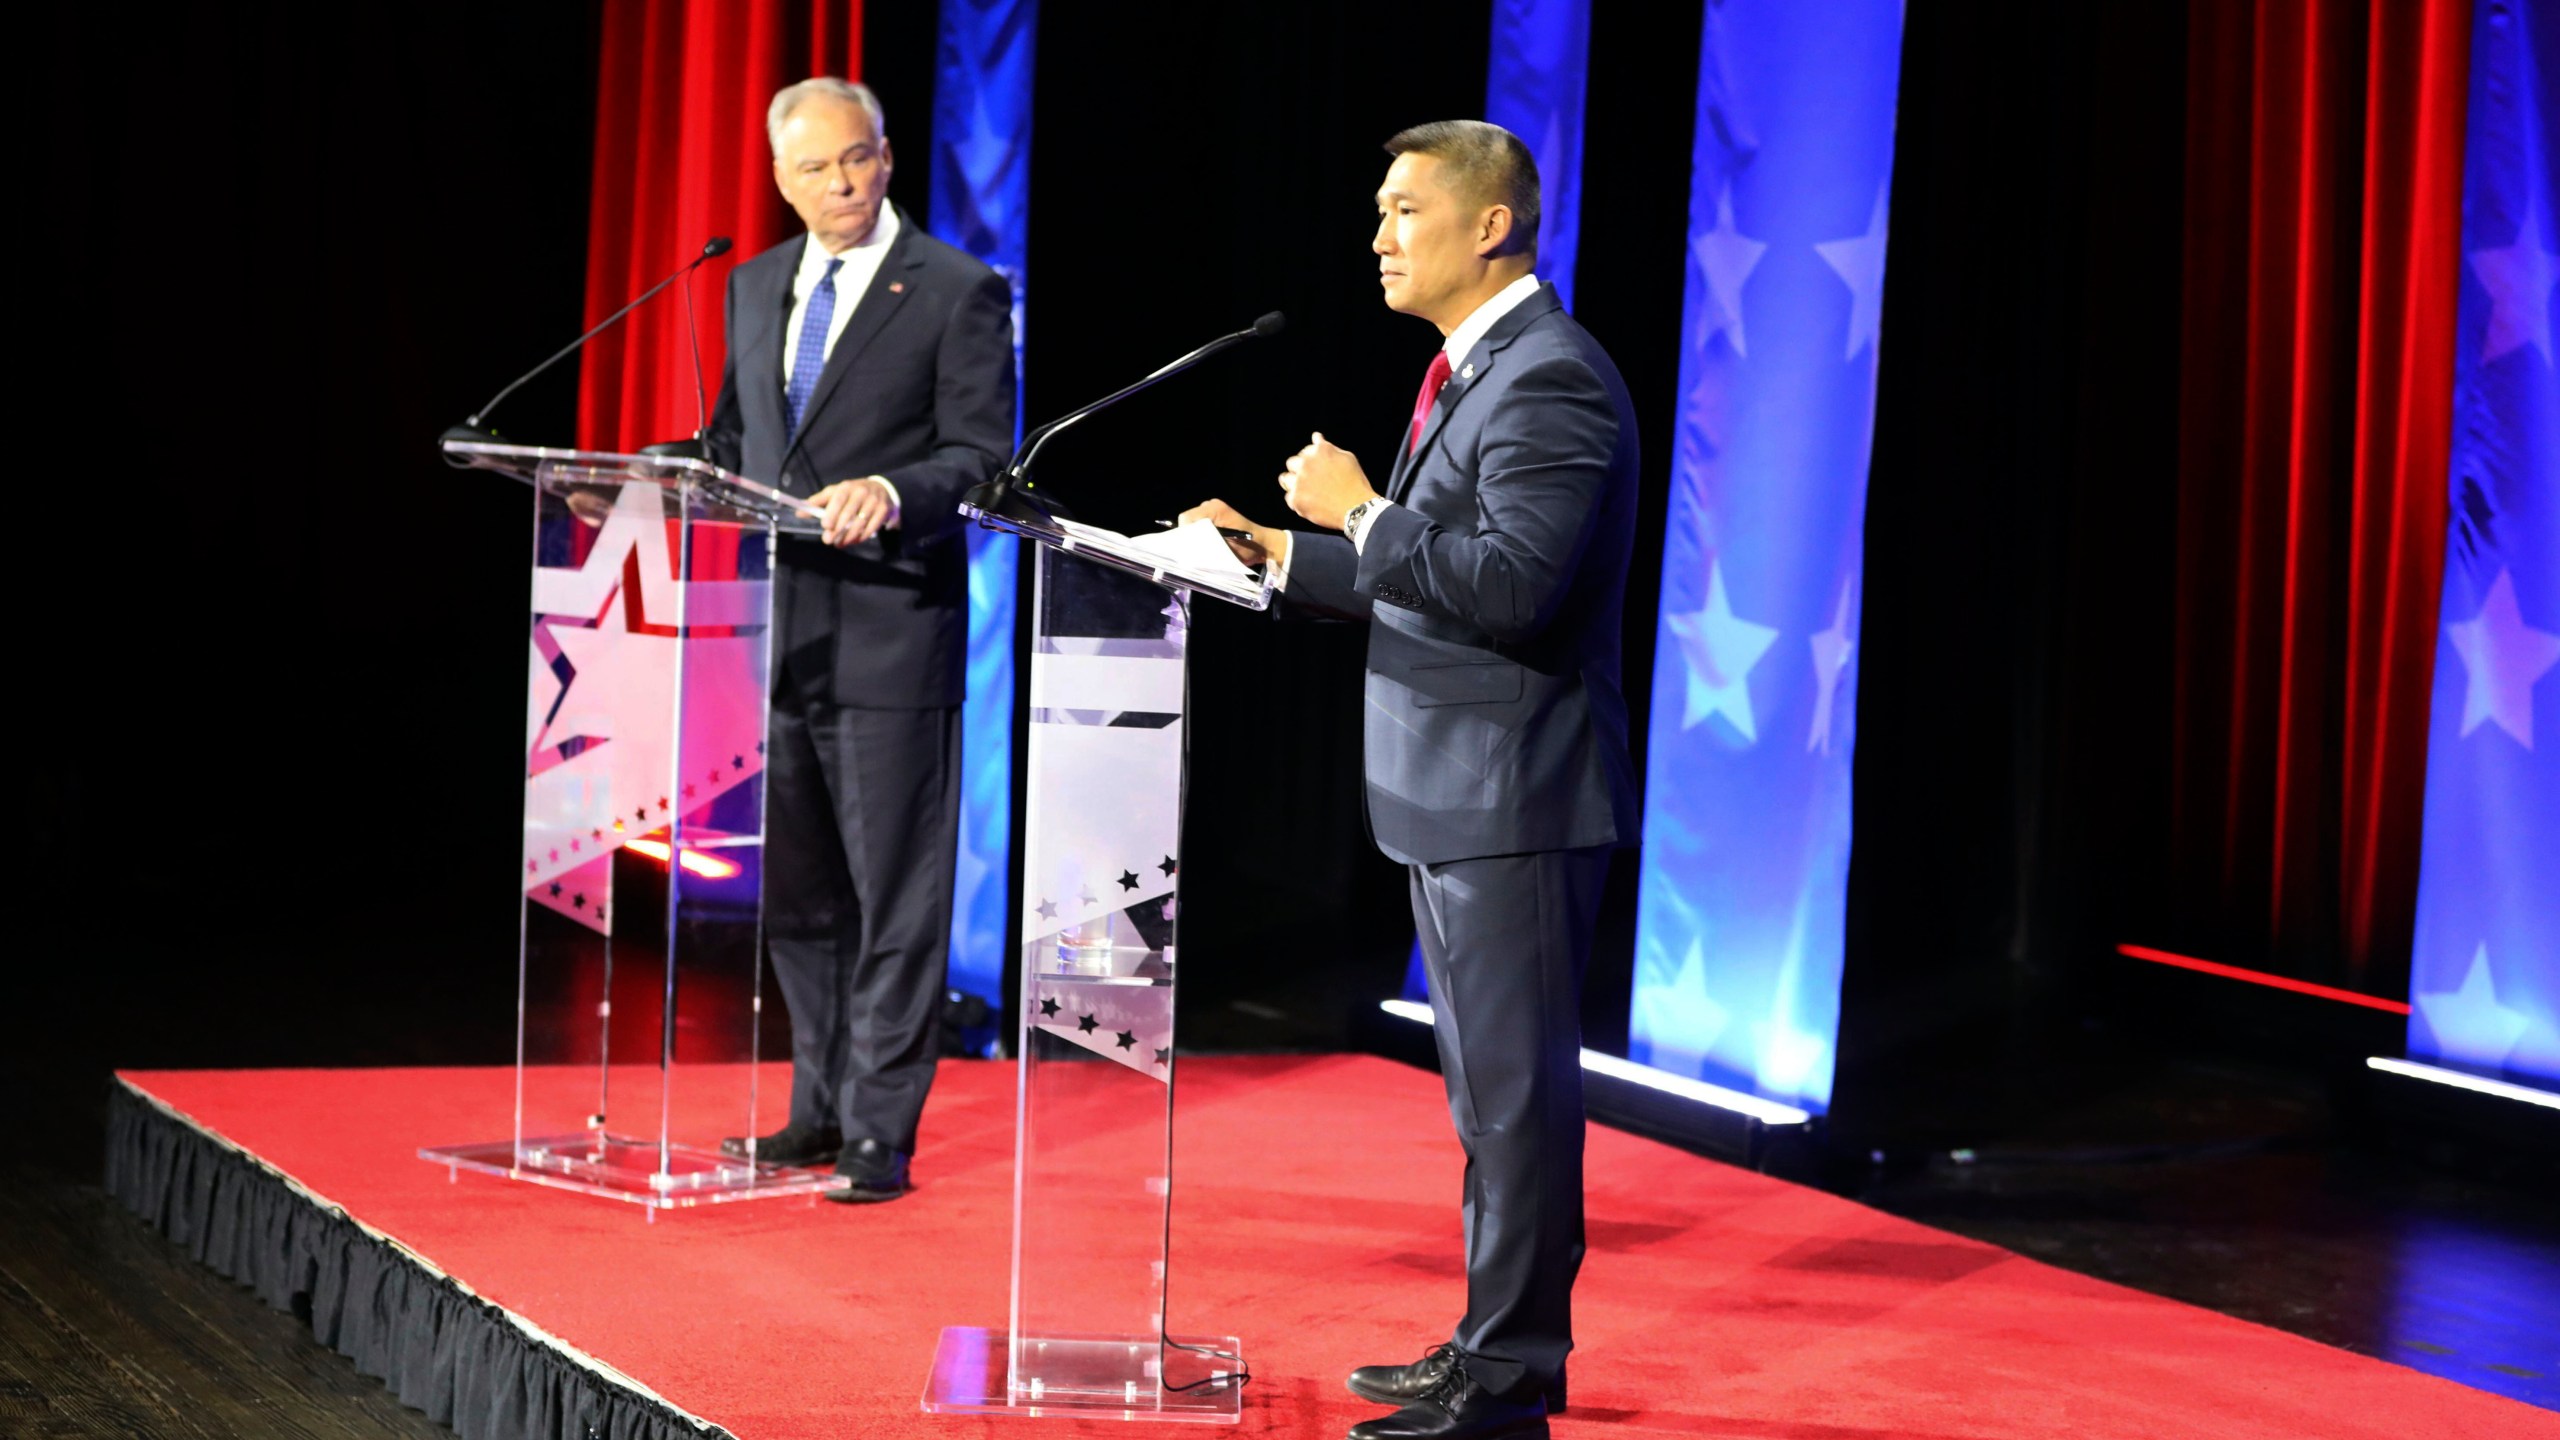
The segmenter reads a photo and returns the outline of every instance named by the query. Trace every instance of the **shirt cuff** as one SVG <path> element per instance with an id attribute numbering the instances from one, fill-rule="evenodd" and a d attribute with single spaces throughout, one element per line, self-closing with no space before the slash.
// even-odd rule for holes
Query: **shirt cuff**
<path id="1" fill-rule="evenodd" d="M 1358 553 L 1362 552 L 1366 535 L 1382 513 L 1395 503 L 1382 498 L 1369 506 L 1345 532 Z"/>
<path id="2" fill-rule="evenodd" d="M 1294 531 L 1280 531 L 1280 542 L 1275 552 L 1267 557 L 1266 570 L 1275 591 L 1285 592 L 1287 585 L 1289 561 L 1294 549 Z"/>
<path id="3" fill-rule="evenodd" d="M 868 477 L 880 485 L 888 494 L 891 513 L 881 528 L 899 528 L 902 509 L 901 496 L 895 485 L 883 476 Z"/>

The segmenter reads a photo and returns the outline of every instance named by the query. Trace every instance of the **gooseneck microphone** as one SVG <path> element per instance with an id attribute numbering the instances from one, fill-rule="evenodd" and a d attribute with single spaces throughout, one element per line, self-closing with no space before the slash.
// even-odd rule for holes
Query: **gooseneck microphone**
<path id="1" fill-rule="evenodd" d="M 503 438 L 484 424 L 484 418 L 512 393 L 582 347 L 651 298 L 710 259 L 729 252 L 734 242 L 728 237 L 714 237 L 691 260 L 522 375 L 513 380 L 459 425 L 446 428 L 442 440 L 490 441 Z"/>
<path id="2" fill-rule="evenodd" d="M 1277 311 L 1264 314 L 1249 327 L 1213 340 L 1155 370 L 1134 383 L 1030 431 L 1000 476 L 970 489 L 963 502 L 976 510 L 1020 522 L 1044 522 L 1073 517 L 1053 498 L 1036 493 L 1029 472 L 1041 448 L 1055 436 L 1083 420 L 1196 365 L 1215 354 L 1249 340 L 1277 335 L 1285 329 L 1285 317 Z"/>

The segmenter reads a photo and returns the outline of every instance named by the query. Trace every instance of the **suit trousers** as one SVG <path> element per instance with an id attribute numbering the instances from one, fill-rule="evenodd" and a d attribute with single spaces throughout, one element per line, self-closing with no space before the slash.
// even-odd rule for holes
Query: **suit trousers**
<path id="1" fill-rule="evenodd" d="M 775 978 L 790 1017 L 793 1051 L 792 1124 L 839 1129 L 847 1143 L 871 1138 L 902 1154 L 914 1155 L 918 1122 L 938 1061 L 953 887 L 960 784 L 958 707 L 903 710 L 854 708 L 833 703 L 824 684 L 794 683 L 786 666 L 773 703 L 768 751 L 766 929 Z"/>
<path id="2" fill-rule="evenodd" d="M 1570 1293 L 1584 1254 L 1583 1199 L 1584 1110 L 1578 1006 L 1611 850 L 1600 847 L 1481 858 L 1409 866 L 1411 896 L 1435 1015 L 1435 1035 L 1455 1127 L 1466 1154 L 1463 1207 L 1468 1307 L 1452 1338 L 1478 1385 L 1516 1402 L 1562 1394 L 1571 1336 Z"/>

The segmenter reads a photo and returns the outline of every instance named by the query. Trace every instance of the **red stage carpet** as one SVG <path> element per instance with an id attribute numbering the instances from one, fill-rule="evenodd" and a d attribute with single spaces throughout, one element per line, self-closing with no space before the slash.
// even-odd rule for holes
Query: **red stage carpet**
<path id="1" fill-rule="evenodd" d="M 1594 1127 L 1589 1160 L 1590 1255 L 1579 1290 L 1573 1404 L 1558 1433 L 1859 1440 L 1951 1440 L 1955 1437 L 2262 1437 L 2266 1439 L 2560 1436 L 2560 1417 L 2406 1369 L 2075 1275 L 1805 1189 Z M 766 1201 L 669 1214 L 467 1174 L 457 1183 L 413 1155 L 419 1146 L 500 1137 L 507 1127 L 511 1075 L 503 1070 L 133 1073 L 125 1081 L 196 1127 L 222 1137 L 539 1331 L 684 1411 L 747 1439 L 949 1437 L 1096 1425 L 926 1417 L 917 1402 L 942 1325 L 1005 1323 L 1013 1070 L 997 1063 L 946 1064 L 928 1112 L 916 1194 L 885 1207 Z M 1353 1363 L 1406 1359 L 1445 1334 L 1463 1299 L 1456 1200 L 1460 1163 L 1435 1076 L 1372 1058 L 1185 1059 L 1176 1168 L 1175 1329 L 1241 1335 L 1253 1372 L 1242 1432 L 1331 1438 L 1375 1411 L 1341 1388 Z"/>

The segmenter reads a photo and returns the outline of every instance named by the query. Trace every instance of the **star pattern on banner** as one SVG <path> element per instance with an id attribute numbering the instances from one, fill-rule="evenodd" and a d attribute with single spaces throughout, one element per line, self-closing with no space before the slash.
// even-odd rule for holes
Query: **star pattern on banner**
<path id="1" fill-rule="evenodd" d="M 1702 330 L 1691 341 L 1702 352 L 1719 333 L 1726 336 L 1736 356 L 1747 355 L 1742 291 L 1769 246 L 1741 234 L 1734 219 L 1731 181 L 1718 195 L 1716 227 L 1694 237 L 1692 251 L 1708 286 L 1710 304 L 1701 311 Z"/>
<path id="2" fill-rule="evenodd" d="M 2502 567 L 2477 616 L 2446 625 L 2447 640 L 2463 661 L 2467 674 L 2460 735 L 2468 737 L 2485 722 L 2493 723 L 2528 750 L 2534 749 L 2532 690 L 2539 678 L 2560 662 L 2560 636 L 2527 626 L 2516 603 L 2511 572 Z"/>
<path id="3" fill-rule="evenodd" d="M 1888 188 L 1879 187 L 1867 230 L 1863 235 L 1816 243 L 1813 248 L 1851 290 L 1853 296 L 1843 359 L 1854 359 L 1862 349 L 1876 342 L 1880 334 L 1881 306 L 1887 244 Z"/>
<path id="4" fill-rule="evenodd" d="M 2493 362 L 2513 351 L 2530 346 L 2541 353 L 2547 366 L 2560 363 L 2556 358 L 2551 312 L 2555 284 L 2560 282 L 2560 254 L 2553 253 L 2548 214 L 2543 212 L 2528 190 L 2528 210 L 2511 245 L 2474 251 L 2470 258 L 2473 270 L 2491 299 L 2492 309 L 2486 328 L 2482 361 Z"/>
<path id="5" fill-rule="evenodd" d="M 1707 596 L 1700 610 L 1671 617 L 1667 622 L 1689 663 L 1682 730 L 1692 729 L 1712 715 L 1722 717 L 1747 745 L 1756 743 L 1756 729 L 1747 682 L 1748 674 L 1778 637 L 1778 629 L 1738 619 L 1731 609 L 1720 560 L 1711 562 Z"/>
<path id="6" fill-rule="evenodd" d="M 1644 1038 L 1658 1053 L 1703 1056 L 1710 1052 L 1730 1020 L 1726 1009 L 1709 996 L 1701 943 L 1692 937 L 1674 973 L 1665 980 L 1658 977 L 1636 987 L 1631 1022 L 1631 1033 Z"/>
<path id="7" fill-rule="evenodd" d="M 1817 687 L 1815 709 L 1807 740 L 1806 751 L 1827 755 L 1831 753 L 1835 700 L 1840 678 L 1857 645 L 1849 633 L 1852 582 L 1845 578 L 1841 585 L 1832 627 L 1809 638 Z"/>
<path id="8" fill-rule="evenodd" d="M 2501 1006 L 2497 1000 L 2490 958 L 2485 943 L 2479 945 L 2458 990 L 2413 993 L 2412 1005 L 2434 1035 L 2444 1057 L 2493 1067 L 2502 1063 L 2534 1022 L 2529 1014 Z"/>

